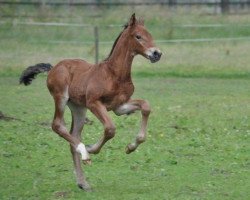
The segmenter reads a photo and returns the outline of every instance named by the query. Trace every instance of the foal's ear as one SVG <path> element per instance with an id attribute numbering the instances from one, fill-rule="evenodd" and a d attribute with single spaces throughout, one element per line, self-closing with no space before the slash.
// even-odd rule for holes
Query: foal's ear
<path id="1" fill-rule="evenodd" d="M 135 13 L 133 14 L 132 15 L 129 21 L 128 25 L 130 26 L 134 26 L 136 24 L 136 20 Z"/>

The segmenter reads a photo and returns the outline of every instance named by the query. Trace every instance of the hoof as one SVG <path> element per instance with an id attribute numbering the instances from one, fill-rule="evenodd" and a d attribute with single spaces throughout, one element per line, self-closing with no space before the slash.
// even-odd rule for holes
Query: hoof
<path id="1" fill-rule="evenodd" d="M 130 144 L 128 144 L 125 150 L 126 152 L 126 154 L 130 154 L 131 152 L 135 151 L 136 147 L 134 145 Z"/>
<path id="2" fill-rule="evenodd" d="M 91 159 L 86 159 L 88 160 L 82 160 L 84 165 L 91 165 L 92 163 Z"/>
<path id="3" fill-rule="evenodd" d="M 89 185 L 87 184 L 78 184 L 78 187 L 83 190 L 87 192 L 92 192 L 93 191 Z"/>

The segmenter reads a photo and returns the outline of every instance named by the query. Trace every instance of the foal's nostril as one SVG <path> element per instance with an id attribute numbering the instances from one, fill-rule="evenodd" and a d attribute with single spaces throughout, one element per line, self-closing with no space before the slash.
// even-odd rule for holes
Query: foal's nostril
<path id="1" fill-rule="evenodd" d="M 155 51 L 154 50 L 153 55 L 155 58 L 160 58 L 161 56 L 161 52 Z"/>
<path id="2" fill-rule="evenodd" d="M 159 56 L 159 53 L 156 51 L 154 51 L 153 54 L 155 56 Z"/>

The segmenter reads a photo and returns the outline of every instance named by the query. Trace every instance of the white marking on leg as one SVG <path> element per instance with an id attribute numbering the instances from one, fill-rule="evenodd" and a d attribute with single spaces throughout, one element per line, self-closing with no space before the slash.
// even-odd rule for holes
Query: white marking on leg
<path id="1" fill-rule="evenodd" d="M 114 111 L 116 115 L 119 115 L 128 114 L 132 113 L 138 109 L 139 108 L 135 105 L 127 103 L 128 104 L 124 104 L 119 107 Z"/>
<path id="2" fill-rule="evenodd" d="M 89 154 L 86 149 L 85 145 L 82 143 L 81 143 L 77 146 L 76 151 L 81 154 L 82 158 L 82 160 L 89 160 L 90 158 L 89 159 Z"/>

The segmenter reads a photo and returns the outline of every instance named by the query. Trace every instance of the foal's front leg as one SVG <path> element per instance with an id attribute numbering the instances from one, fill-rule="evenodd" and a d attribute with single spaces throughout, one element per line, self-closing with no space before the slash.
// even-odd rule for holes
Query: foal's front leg
<path id="1" fill-rule="evenodd" d="M 102 137 L 96 144 L 88 146 L 86 146 L 86 148 L 89 153 L 93 153 L 95 154 L 99 153 L 99 152 L 104 144 L 109 140 L 114 137 L 115 133 L 115 127 L 111 119 L 108 114 L 108 112 L 105 106 L 99 101 L 95 101 L 95 102 L 89 104 L 88 107 L 95 116 L 100 120 L 104 127 L 104 133 Z"/>
<path id="2" fill-rule="evenodd" d="M 131 100 L 119 107 L 114 111 L 116 115 L 119 115 L 130 114 L 136 111 L 137 110 L 141 110 L 142 117 L 141 126 L 140 130 L 134 142 L 127 145 L 126 149 L 126 153 L 128 154 L 132 152 L 142 143 L 146 140 L 146 131 L 148 119 L 151 110 L 148 102 L 144 100 Z"/>

